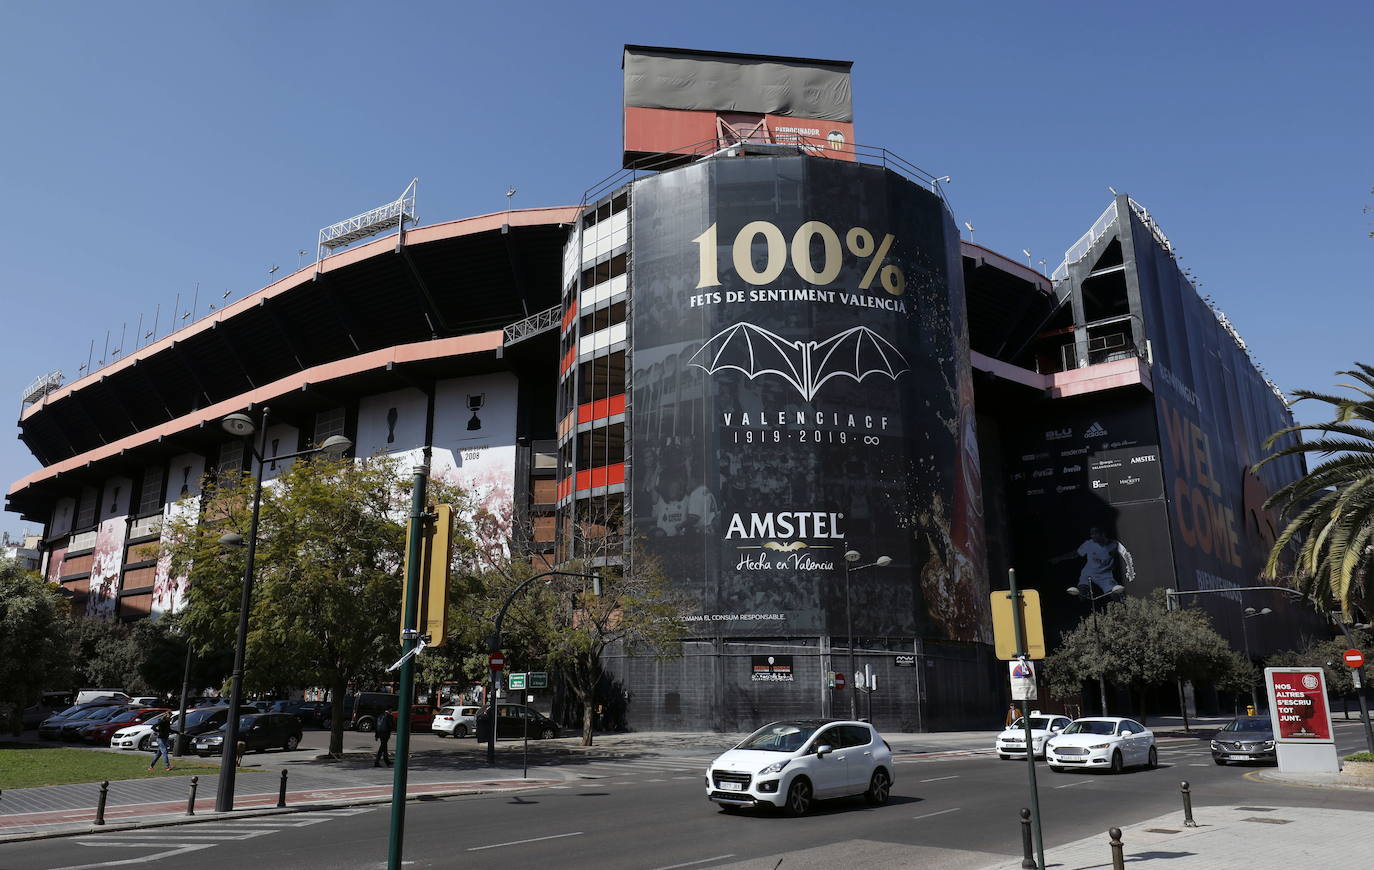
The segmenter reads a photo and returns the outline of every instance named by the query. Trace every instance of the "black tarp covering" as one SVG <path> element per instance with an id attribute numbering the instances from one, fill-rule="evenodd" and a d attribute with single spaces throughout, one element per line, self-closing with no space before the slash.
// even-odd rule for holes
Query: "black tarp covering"
<path id="1" fill-rule="evenodd" d="M 957 231 L 940 199 L 884 168 L 802 157 L 708 160 L 637 182 L 632 197 L 632 518 L 634 530 L 682 589 L 696 600 L 700 632 L 725 635 L 845 634 L 844 545 L 860 550 L 867 562 L 886 554 L 894 564 L 869 568 L 851 577 L 854 627 L 860 637 L 934 637 L 986 641 L 987 587 L 982 561 L 981 498 Z M 830 262 L 837 271 L 825 281 L 805 279 L 796 267 L 799 249 L 822 274 Z M 797 246 L 799 228 L 817 221 L 835 232 L 828 252 L 820 230 Z M 850 238 L 855 227 L 871 233 L 871 246 Z M 876 252 L 890 235 L 889 251 L 879 260 Z"/>
<path id="2" fill-rule="evenodd" d="M 624 57 L 624 105 L 633 107 L 766 114 L 842 122 L 853 121 L 849 62 L 720 53 L 626 45 Z"/>

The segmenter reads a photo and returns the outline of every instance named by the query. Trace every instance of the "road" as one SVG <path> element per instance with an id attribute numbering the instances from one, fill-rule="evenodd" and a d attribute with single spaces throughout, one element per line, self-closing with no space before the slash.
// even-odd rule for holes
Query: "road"
<path id="1" fill-rule="evenodd" d="M 703 799 L 702 772 L 710 754 L 667 754 L 652 758 L 596 759 L 532 768 L 531 776 L 559 769 L 567 780 L 559 786 L 520 793 L 412 802 L 406 811 L 406 867 L 501 866 L 515 868 L 603 868 L 607 870 L 683 870 L 714 867 L 771 868 L 780 856 L 786 868 L 835 866 L 862 856 L 864 867 L 904 866 L 977 867 L 1020 851 L 1019 809 L 1027 803 L 1025 764 L 954 752 L 941 757 L 899 758 L 893 799 L 885 806 L 873 809 L 854 799 L 824 803 L 810 816 L 798 820 L 771 813 L 724 814 Z M 263 818 L 218 819 L 194 825 L 0 845 L 2 870 L 68 870 L 129 866 L 215 870 L 265 863 L 273 867 L 371 870 L 385 866 L 389 807 L 366 805 Z M 1052 773 L 1038 766 L 1048 859 L 1052 864 L 1054 846 L 1135 821 L 1180 810 L 1179 780 L 1191 781 L 1198 819 L 1205 823 L 1209 805 L 1308 806 L 1369 810 L 1368 793 L 1289 787 L 1251 781 L 1245 768 L 1213 766 L 1205 740 L 1181 739 L 1160 743 L 1161 768 L 1112 776 L 1094 772 Z M 1363 734 L 1355 724 L 1336 723 L 1342 753 L 1362 749 Z"/>

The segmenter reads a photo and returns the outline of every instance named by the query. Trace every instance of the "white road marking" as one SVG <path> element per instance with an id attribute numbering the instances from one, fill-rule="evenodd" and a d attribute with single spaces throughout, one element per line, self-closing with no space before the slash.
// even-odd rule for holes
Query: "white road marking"
<path id="1" fill-rule="evenodd" d="M 1087 780 L 1082 780 L 1078 781 L 1056 786 L 1053 788 L 1060 789 L 1076 786 L 1083 784 L 1087 782 Z"/>
<path id="2" fill-rule="evenodd" d="M 645 781 L 648 782 L 662 782 L 666 781 L 666 780 L 659 778 L 652 778 Z"/>
<path id="3" fill-rule="evenodd" d="M 920 780 L 917 782 L 922 783 L 927 783 L 958 778 L 958 775 L 949 775 L 951 776 L 946 776 Z"/>
<path id="4" fill-rule="evenodd" d="M 57 868 L 55 870 L 91 870 L 98 868 L 143 864 L 164 858 L 171 857 L 211 847 L 215 844 L 186 844 L 166 851 L 124 860 L 116 860 Z M 148 848 L 149 844 L 141 843 L 101 843 L 101 847 L 119 846 Z M 85 845 L 91 845 L 83 841 L 77 841 Z"/>
<path id="5" fill-rule="evenodd" d="M 733 853 L 698 860 L 655 868 L 655 870 L 677 870 L 677 868 L 684 868 L 735 857 Z"/>
<path id="6" fill-rule="evenodd" d="M 690 776 L 677 776 L 672 778 L 675 780 L 686 780 L 697 779 L 700 777 Z"/>
<path id="7" fill-rule="evenodd" d="M 476 847 L 470 847 L 465 851 L 478 851 L 515 845 L 536 842 L 581 835 L 585 832 L 571 832 L 562 834 L 539 837 L 482 846 Z"/>
<path id="8" fill-rule="evenodd" d="M 960 811 L 961 808 L 953 808 L 913 817 L 913 820 L 918 820 L 955 812 Z"/>

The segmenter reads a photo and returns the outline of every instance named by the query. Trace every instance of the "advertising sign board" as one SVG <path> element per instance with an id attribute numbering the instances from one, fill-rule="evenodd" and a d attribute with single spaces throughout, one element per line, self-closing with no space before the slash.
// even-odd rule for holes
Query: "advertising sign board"
<path id="1" fill-rule="evenodd" d="M 1265 668 L 1265 677 L 1280 772 L 1334 772 L 1340 769 L 1334 742 L 1323 668 Z"/>
<path id="2" fill-rule="evenodd" d="M 794 681 L 793 670 L 793 661 L 791 656 L 782 656 L 768 655 L 768 656 L 751 656 L 751 682 L 790 682 Z"/>

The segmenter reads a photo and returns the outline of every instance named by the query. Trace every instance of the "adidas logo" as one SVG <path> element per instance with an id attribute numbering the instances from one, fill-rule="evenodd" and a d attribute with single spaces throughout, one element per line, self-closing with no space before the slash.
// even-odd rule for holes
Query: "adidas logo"
<path id="1" fill-rule="evenodd" d="M 1095 422 L 1084 432 L 1084 438 L 1101 437 L 1107 436 L 1107 432 L 1099 423 Z"/>

